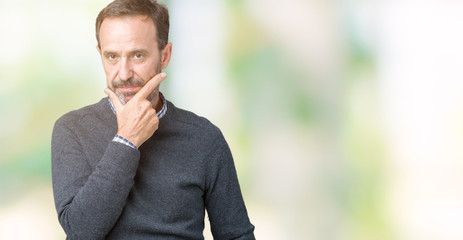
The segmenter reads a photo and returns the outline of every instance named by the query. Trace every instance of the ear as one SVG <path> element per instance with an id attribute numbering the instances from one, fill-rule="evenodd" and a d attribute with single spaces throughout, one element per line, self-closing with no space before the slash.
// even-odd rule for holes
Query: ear
<path id="1" fill-rule="evenodd" d="M 101 55 L 101 51 L 98 45 L 97 44 L 96 48 L 99 54 Z"/>
<path id="2" fill-rule="evenodd" d="M 161 61 L 162 61 L 161 65 L 162 69 L 165 69 L 168 65 L 170 61 L 171 57 L 172 49 L 172 43 L 168 43 L 162 51 L 161 54 Z"/>

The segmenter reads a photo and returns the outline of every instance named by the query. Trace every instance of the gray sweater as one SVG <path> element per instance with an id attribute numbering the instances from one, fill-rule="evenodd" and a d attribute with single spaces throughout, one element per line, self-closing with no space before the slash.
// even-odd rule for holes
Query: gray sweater
<path id="1" fill-rule="evenodd" d="M 207 120 L 192 113 L 178 108 L 168 101 L 168 111 L 160 121 L 158 131 L 137 150 L 112 140 L 117 131 L 117 120 L 108 103 L 108 99 L 104 98 L 100 102 L 66 114 L 56 121 L 53 132 L 52 143 L 52 172 L 55 203 L 60 223 L 67 235 L 67 239 L 131 239 L 203 239 L 205 209 L 207 210 L 214 239 L 254 239 L 254 226 L 250 223 L 241 193 L 231 153 L 219 129 Z"/>

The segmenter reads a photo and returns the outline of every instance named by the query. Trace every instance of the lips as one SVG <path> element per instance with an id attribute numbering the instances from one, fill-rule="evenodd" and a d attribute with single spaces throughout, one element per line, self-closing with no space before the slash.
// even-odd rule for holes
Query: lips
<path id="1" fill-rule="evenodd" d="M 142 88 L 139 86 L 124 86 L 122 87 L 118 87 L 117 89 L 123 92 L 137 92 Z"/>
<path id="2" fill-rule="evenodd" d="M 135 86 L 123 86 L 121 87 L 117 87 L 116 89 L 116 93 L 118 93 L 120 97 L 123 97 L 126 103 L 127 102 L 143 87 Z"/>
<path id="3" fill-rule="evenodd" d="M 132 96 L 136 94 L 141 88 L 140 86 L 125 86 L 121 87 L 117 87 L 116 90 L 117 91 L 121 94 L 125 96 Z"/>

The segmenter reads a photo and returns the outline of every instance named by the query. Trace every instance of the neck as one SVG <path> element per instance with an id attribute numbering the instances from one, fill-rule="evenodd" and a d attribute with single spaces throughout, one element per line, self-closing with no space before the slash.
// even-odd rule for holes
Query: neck
<path id="1" fill-rule="evenodd" d="M 158 94 L 157 93 L 155 97 L 151 102 L 153 107 L 156 111 L 157 112 L 161 111 L 163 104 L 163 102 L 160 96 L 159 95 L 160 94 L 158 91 Z"/>

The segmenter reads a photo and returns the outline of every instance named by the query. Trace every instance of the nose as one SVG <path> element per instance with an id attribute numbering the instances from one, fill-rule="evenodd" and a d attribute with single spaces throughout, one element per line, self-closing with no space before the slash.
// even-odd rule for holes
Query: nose
<path id="1" fill-rule="evenodd" d="M 122 58 L 120 62 L 119 77 L 121 80 L 125 81 L 133 77 L 133 72 L 132 67 L 130 63 L 127 59 L 128 58 Z"/>

